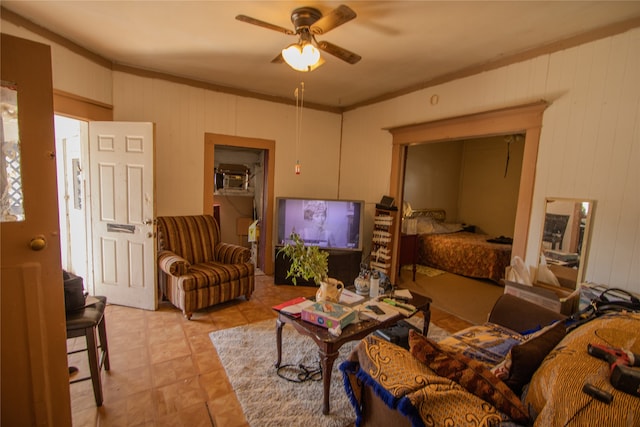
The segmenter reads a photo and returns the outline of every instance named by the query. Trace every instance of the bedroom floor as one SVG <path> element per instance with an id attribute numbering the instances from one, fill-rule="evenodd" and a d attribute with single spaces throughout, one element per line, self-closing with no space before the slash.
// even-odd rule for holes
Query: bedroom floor
<path id="1" fill-rule="evenodd" d="M 477 280 L 445 272 L 432 276 L 416 274 L 416 280 L 412 281 L 412 271 L 402 268 L 398 284 L 432 298 L 433 302 L 432 307 L 439 309 L 451 314 L 460 319 L 475 324 L 482 324 L 487 320 L 488 314 L 496 301 L 504 292 L 504 287 L 488 280 Z"/>

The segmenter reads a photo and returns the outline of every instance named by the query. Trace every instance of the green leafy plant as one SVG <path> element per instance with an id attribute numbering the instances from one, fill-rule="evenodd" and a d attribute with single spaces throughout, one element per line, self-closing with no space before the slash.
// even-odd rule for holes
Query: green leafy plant
<path id="1" fill-rule="evenodd" d="M 278 255 L 283 254 L 291 260 L 291 264 L 286 277 L 292 277 L 292 284 L 297 285 L 297 278 L 302 278 L 305 280 L 313 280 L 318 285 L 328 277 L 328 259 L 329 253 L 320 249 L 318 246 L 305 246 L 304 240 L 294 231 L 291 235 L 292 242 L 287 244 L 278 251 Z"/>

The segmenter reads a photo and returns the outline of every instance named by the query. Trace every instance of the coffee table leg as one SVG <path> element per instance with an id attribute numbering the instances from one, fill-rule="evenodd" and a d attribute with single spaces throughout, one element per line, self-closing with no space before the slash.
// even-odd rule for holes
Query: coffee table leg
<path id="1" fill-rule="evenodd" d="M 321 362 L 323 379 L 323 414 L 327 416 L 330 412 L 330 393 L 332 370 L 334 362 L 337 357 L 339 353 L 337 351 L 330 353 L 321 349 L 319 352 Z"/>
<path id="2" fill-rule="evenodd" d="M 427 336 L 430 323 L 431 312 L 430 309 L 430 304 L 426 306 L 426 307 L 422 309 L 424 320 L 423 330 L 422 333 L 425 337 Z"/>
<path id="3" fill-rule="evenodd" d="M 276 319 L 276 333 L 277 355 L 277 360 L 275 364 L 275 368 L 279 368 L 281 363 L 282 349 L 282 329 L 284 325 L 284 321 L 283 323 L 280 319 Z"/>

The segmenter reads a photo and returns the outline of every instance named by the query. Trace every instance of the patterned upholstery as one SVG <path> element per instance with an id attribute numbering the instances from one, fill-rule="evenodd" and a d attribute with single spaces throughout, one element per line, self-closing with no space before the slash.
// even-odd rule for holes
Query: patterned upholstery
<path id="1" fill-rule="evenodd" d="M 364 386 L 372 388 L 374 392 L 388 407 L 396 410 L 400 417 L 410 421 L 412 426 L 449 426 L 490 427 L 509 420 L 507 416 L 501 413 L 493 406 L 465 389 L 453 380 L 440 376 L 416 358 L 407 350 L 373 335 L 370 335 L 360 341 L 347 360 L 340 365 L 347 394 L 356 412 L 356 425 L 404 425 L 399 419 L 387 420 L 383 423 L 369 417 L 367 412 L 371 410 L 371 402 L 363 402 L 362 395 Z"/>
<path id="2" fill-rule="evenodd" d="M 185 316 L 190 319 L 193 311 L 212 306 L 242 296 L 248 300 L 254 289 L 254 266 L 250 261 L 250 249 L 241 246 L 220 242 L 220 233 L 219 226 L 213 216 L 206 215 L 158 217 L 158 250 L 159 282 L 160 290 L 171 303 L 182 310 Z"/>
<path id="3" fill-rule="evenodd" d="M 602 316 L 579 327 L 568 334 L 545 359 L 532 377 L 524 402 L 536 417 L 535 426 L 594 426 L 598 425 L 619 426 L 640 426 L 640 398 L 613 388 L 609 380 L 610 372 L 609 364 L 605 361 L 589 355 L 587 351 L 588 344 L 597 344 L 630 351 L 636 354 L 640 354 L 640 313 L 616 313 Z M 613 395 L 613 401 L 609 404 L 595 400 L 581 390 L 586 382 Z"/>

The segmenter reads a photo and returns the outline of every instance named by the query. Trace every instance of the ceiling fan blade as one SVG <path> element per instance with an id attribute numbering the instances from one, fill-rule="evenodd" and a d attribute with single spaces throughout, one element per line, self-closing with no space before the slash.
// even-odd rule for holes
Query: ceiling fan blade
<path id="1" fill-rule="evenodd" d="M 324 34 L 333 29 L 355 18 L 357 15 L 352 9 L 345 5 L 341 5 L 330 12 L 311 25 L 310 29 L 313 34 Z"/>
<path id="2" fill-rule="evenodd" d="M 332 55 L 350 64 L 354 64 L 361 60 L 361 56 L 343 48 L 329 42 L 323 41 L 318 41 L 317 45 L 319 49 Z"/>
<path id="3" fill-rule="evenodd" d="M 236 19 L 240 21 L 255 25 L 276 31 L 284 33 L 288 35 L 296 35 L 295 31 L 273 24 L 268 23 L 242 14 L 236 16 Z"/>

